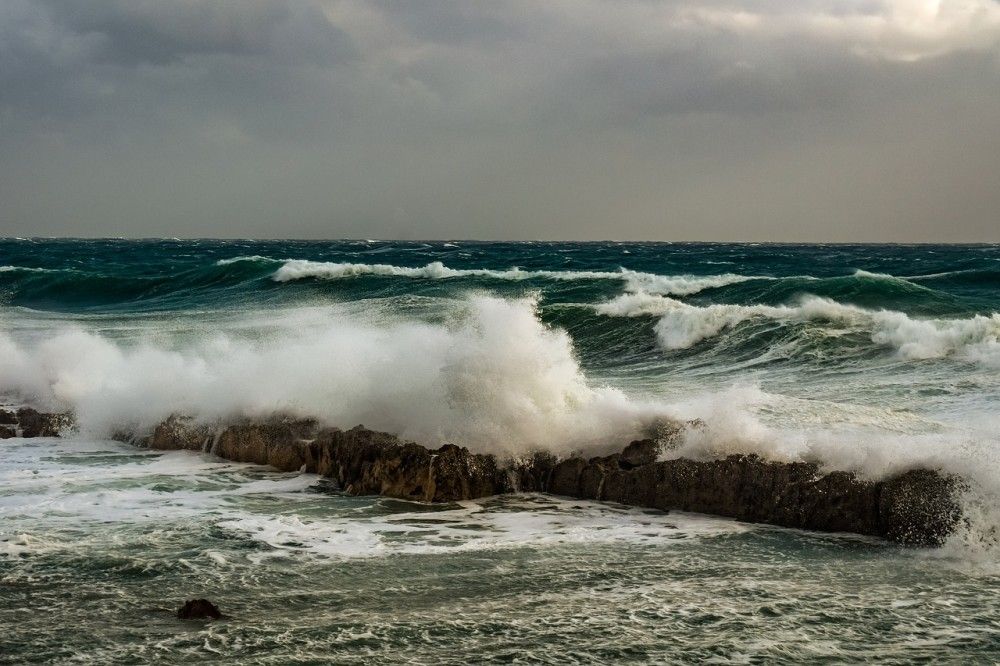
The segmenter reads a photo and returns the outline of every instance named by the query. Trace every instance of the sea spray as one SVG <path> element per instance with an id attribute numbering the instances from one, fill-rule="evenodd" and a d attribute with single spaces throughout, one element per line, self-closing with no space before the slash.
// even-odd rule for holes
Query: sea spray
<path id="1" fill-rule="evenodd" d="M 405 320 L 373 323 L 332 310 L 309 326 L 275 337 L 247 341 L 221 332 L 179 345 L 158 345 L 152 338 L 121 343 L 78 327 L 58 331 L 29 347 L 17 344 L 7 336 L 0 337 L 5 359 L 0 365 L 0 384 L 22 397 L 54 408 L 73 410 L 83 431 L 105 435 L 122 426 L 151 426 L 176 412 L 207 418 L 288 412 L 341 425 L 361 423 L 425 442 L 456 441 L 479 449 L 516 452 L 536 448 L 563 450 L 615 443 L 639 436 L 659 412 L 654 404 L 630 399 L 618 389 L 590 386 L 575 359 L 571 339 L 562 331 L 549 328 L 538 320 L 533 301 L 471 296 L 455 321 L 445 326 Z"/>

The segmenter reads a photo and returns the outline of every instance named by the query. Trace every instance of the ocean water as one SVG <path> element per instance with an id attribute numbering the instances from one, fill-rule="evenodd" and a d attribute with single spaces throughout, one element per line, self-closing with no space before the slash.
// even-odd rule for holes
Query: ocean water
<path id="1" fill-rule="evenodd" d="M 0 239 L 0 397 L 75 412 L 81 430 L 69 439 L 3 440 L 0 452 L 0 662 L 182 663 L 198 658 L 227 663 L 719 662 L 926 660 L 996 662 L 1000 647 L 1000 246 L 246 241 Z M 875 478 L 921 464 L 960 474 L 969 480 L 963 526 L 942 549 L 912 550 L 854 536 L 806 533 L 719 519 L 528 495 L 433 507 L 384 499 L 346 497 L 317 476 L 279 473 L 187 452 L 155 453 L 107 440 L 114 429 L 149 427 L 176 410 L 204 418 L 293 412 L 347 428 L 360 423 L 432 445 L 447 441 L 508 456 L 534 450 L 604 452 L 650 432 L 666 418 L 705 421 L 667 454 L 706 458 L 749 451 L 777 460 L 805 460 Z M 171 616 L 185 597 L 213 598 L 229 617 L 211 624 L 180 622 Z"/>

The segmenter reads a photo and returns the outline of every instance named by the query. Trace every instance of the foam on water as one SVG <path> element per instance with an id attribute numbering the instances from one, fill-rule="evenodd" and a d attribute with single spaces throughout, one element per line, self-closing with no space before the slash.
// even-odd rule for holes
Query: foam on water
<path id="1" fill-rule="evenodd" d="M 274 516 L 255 514 L 222 521 L 218 526 L 244 534 L 271 547 L 265 557 L 305 554 L 344 558 L 383 556 L 440 554 L 529 547 L 536 548 L 570 544 L 664 544 L 674 540 L 742 533 L 752 527 L 726 519 L 679 513 L 667 514 L 538 496 L 492 499 L 488 503 L 464 502 L 459 507 L 432 512 L 394 513 L 390 516 L 304 519 L 297 515 Z"/>
<path id="2" fill-rule="evenodd" d="M 689 514 L 658 512 L 539 496 L 503 497 L 442 507 L 330 494 L 315 475 L 285 474 L 215 460 L 205 454 L 140 452 L 125 444 L 80 440 L 5 441 L 0 471 L 5 480 L 39 476 L 41 482 L 14 488 L 0 483 L 0 497 L 23 495 L 15 512 L 0 504 L 0 567 L 4 654 L 15 660 L 71 658 L 78 661 L 186 663 L 207 656 L 264 664 L 316 655 L 319 660 L 392 662 L 405 653 L 408 660 L 502 660 L 511 653 L 596 658 L 620 644 L 613 657 L 666 661 L 711 658 L 723 646 L 727 654 L 861 658 L 875 650 L 903 657 L 993 655 L 983 628 L 996 620 L 996 560 L 958 540 L 939 550 L 911 552 L 860 537 L 806 533 Z M 226 620 L 203 625 L 178 622 L 173 613 L 185 596 L 207 596 L 222 607 Z"/>
<path id="3" fill-rule="evenodd" d="M 187 452 L 151 453 L 136 450 L 127 445 L 108 441 L 39 439 L 10 442 L 0 468 L 0 513 L 7 527 L 0 531 L 0 553 L 17 556 L 96 546 L 101 540 L 99 525 L 129 525 L 135 528 L 194 520 L 205 521 L 267 545 L 267 552 L 249 554 L 253 558 L 300 554 L 344 558 L 379 557 L 396 554 L 425 554 L 541 546 L 571 543 L 652 543 L 663 540 L 739 533 L 749 528 L 729 520 L 681 514 L 670 514 L 531 495 L 467 502 L 429 512 L 424 506 L 391 500 L 348 500 L 346 505 L 333 504 L 336 513 L 314 511 L 315 503 L 328 496 L 306 492 L 321 482 L 312 474 L 277 474 L 255 466 L 220 461 L 207 455 Z M 76 529 L 88 529 L 85 539 L 67 539 L 64 532 Z M 277 499 L 284 503 L 284 511 L 259 510 Z M 397 506 L 389 513 L 372 509 L 385 501 Z"/>

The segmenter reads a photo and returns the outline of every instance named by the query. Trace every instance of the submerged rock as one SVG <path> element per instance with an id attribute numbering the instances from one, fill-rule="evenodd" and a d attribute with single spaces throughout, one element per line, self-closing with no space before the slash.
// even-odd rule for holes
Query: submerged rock
<path id="1" fill-rule="evenodd" d="M 197 619 L 220 619 L 222 615 L 219 609 L 211 602 L 205 599 L 194 599 L 186 602 L 177 612 L 177 617 L 184 620 Z"/>
<path id="2" fill-rule="evenodd" d="M 704 513 L 795 528 L 856 533 L 882 537 L 908 545 L 939 545 L 954 529 L 960 517 L 957 480 L 932 470 L 915 470 L 881 481 L 865 481 L 846 471 L 821 474 L 815 464 L 770 462 L 753 455 L 733 455 L 720 460 L 698 461 L 688 459 L 658 460 L 660 445 L 651 439 L 634 441 L 620 453 L 588 460 L 577 456 L 561 460 L 547 454 L 536 454 L 520 460 L 502 460 L 450 444 L 435 450 L 360 426 L 347 430 L 321 427 L 313 420 L 278 418 L 262 421 L 247 420 L 213 427 L 175 416 L 160 424 L 149 436 L 129 439 L 151 448 L 205 450 L 231 460 L 268 465 L 284 471 L 302 470 L 333 479 L 346 494 L 377 495 L 424 502 L 451 502 L 519 491 L 535 491 L 637 506 Z"/>

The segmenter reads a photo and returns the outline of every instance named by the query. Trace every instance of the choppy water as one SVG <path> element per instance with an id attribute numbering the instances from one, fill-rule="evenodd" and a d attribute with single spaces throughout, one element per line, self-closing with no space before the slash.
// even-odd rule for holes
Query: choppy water
<path id="1" fill-rule="evenodd" d="M 76 412 L 83 431 L 73 439 L 0 442 L 0 662 L 179 663 L 197 656 L 230 663 L 566 661 L 943 660 L 1000 660 L 1000 562 L 996 533 L 1000 511 L 1000 246 L 789 246 L 781 245 L 172 241 L 0 240 L 0 395 Z M 707 424 L 673 454 L 705 457 L 750 450 L 778 459 L 807 459 L 873 477 L 920 463 L 958 472 L 971 479 L 966 526 L 940 551 L 907 551 L 869 540 L 741 525 L 730 521 L 535 497 L 507 498 L 435 508 L 381 499 L 344 497 L 316 477 L 285 475 L 183 453 L 155 454 L 106 441 L 113 428 L 148 426 L 175 410 L 206 417 L 283 411 L 393 431 L 431 444 L 446 440 L 496 452 L 595 450 L 624 443 L 661 418 L 702 418 Z M 231 618 L 208 626 L 177 622 L 171 614 L 185 597 L 216 599 Z"/>
<path id="2" fill-rule="evenodd" d="M 120 444 L 44 440 L 5 442 L 0 487 L 3 526 L 0 532 L 0 653 L 6 662 L 178 663 L 197 658 L 222 663 L 455 663 L 675 661 L 874 660 L 905 662 L 918 659 L 995 661 L 1000 654 L 1000 575 L 995 571 L 855 537 L 810 534 L 698 516 L 652 512 L 535 496 L 511 497 L 439 507 L 336 495 L 315 476 L 282 474 L 187 453 L 150 454 Z M 171 614 L 185 597 L 203 595 L 215 600 L 230 617 L 206 625 L 175 620 Z"/>

